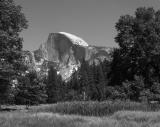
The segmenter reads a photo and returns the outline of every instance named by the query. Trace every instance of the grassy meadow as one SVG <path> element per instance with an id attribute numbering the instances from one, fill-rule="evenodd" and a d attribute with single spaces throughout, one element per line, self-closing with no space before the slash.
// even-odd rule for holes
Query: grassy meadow
<path id="1" fill-rule="evenodd" d="M 123 102 L 119 101 L 111 102 L 113 101 L 109 101 L 105 102 L 68 102 L 53 104 L 35 106 L 31 106 L 28 111 L 27 109 L 26 111 L 25 106 L 8 106 L 8 109 L 15 109 L 13 110 L 9 111 L 3 110 L 5 111 L 0 112 L 0 127 L 160 127 L 160 116 L 159 105 L 153 104 L 155 105 L 149 105 L 133 102 Z"/>

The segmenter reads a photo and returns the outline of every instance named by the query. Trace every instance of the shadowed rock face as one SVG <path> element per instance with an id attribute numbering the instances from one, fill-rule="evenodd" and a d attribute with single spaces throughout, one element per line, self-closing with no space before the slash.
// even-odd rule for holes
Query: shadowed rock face
<path id="1" fill-rule="evenodd" d="M 48 64 L 53 65 L 57 70 L 57 71 L 62 77 L 65 80 L 69 79 L 73 72 L 78 69 L 79 66 L 80 68 L 81 62 L 84 59 L 90 63 L 91 65 L 94 61 L 97 64 L 105 59 L 110 60 L 111 58 L 109 54 L 110 50 L 110 48 L 100 47 L 92 46 L 88 46 L 88 44 L 82 39 L 74 35 L 63 32 L 59 32 L 61 33 L 53 33 L 49 34 L 48 40 L 45 43 L 41 44 L 38 50 L 32 51 L 34 52 L 29 54 L 31 55 L 26 54 L 26 55 L 34 67 L 37 71 L 46 73 L 48 70 Z"/>

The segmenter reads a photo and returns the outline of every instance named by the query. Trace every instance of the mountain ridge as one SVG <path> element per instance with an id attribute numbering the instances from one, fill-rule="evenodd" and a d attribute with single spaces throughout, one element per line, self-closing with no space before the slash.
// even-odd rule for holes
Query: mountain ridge
<path id="1" fill-rule="evenodd" d="M 32 63 L 32 68 L 33 68 L 38 72 L 46 75 L 49 68 L 49 65 L 53 65 L 57 71 L 57 73 L 61 75 L 63 80 L 66 80 L 70 78 L 74 71 L 78 70 L 78 69 L 81 65 L 82 60 L 88 61 L 91 65 L 94 61 L 97 65 L 100 61 L 106 60 L 104 59 L 111 60 L 111 58 L 110 54 L 111 48 L 104 47 L 98 46 L 91 46 L 81 38 L 75 35 L 69 33 L 63 32 L 60 32 L 56 33 L 50 33 L 46 42 L 41 44 L 38 49 L 31 52 L 25 55 L 24 53 L 24 57 L 28 57 L 28 62 L 28 63 Z M 29 57 L 32 57 L 32 59 L 30 58 Z"/>

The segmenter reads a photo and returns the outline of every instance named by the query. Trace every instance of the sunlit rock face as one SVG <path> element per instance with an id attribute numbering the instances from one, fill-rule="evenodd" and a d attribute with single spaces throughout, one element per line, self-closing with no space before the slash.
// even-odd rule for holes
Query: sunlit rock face
<path id="1" fill-rule="evenodd" d="M 26 55 L 27 58 L 25 59 L 29 59 L 30 62 L 29 63 L 35 68 L 37 72 L 46 73 L 47 73 L 48 69 L 49 64 L 50 65 L 54 66 L 57 70 L 57 73 L 61 75 L 62 77 L 62 79 L 66 80 L 70 78 L 74 71 L 79 69 L 78 68 L 81 66 L 81 61 L 84 59 L 90 63 L 91 65 L 94 61 L 97 64 L 105 59 L 110 60 L 111 58 L 109 54 L 110 52 L 110 48 L 100 47 L 93 46 L 89 46 L 83 39 L 76 36 L 75 35 L 64 32 L 61 32 L 57 33 L 53 33 L 49 34 L 49 36 L 46 42 L 40 45 L 39 49 L 32 52 L 28 53 L 30 55 Z"/>

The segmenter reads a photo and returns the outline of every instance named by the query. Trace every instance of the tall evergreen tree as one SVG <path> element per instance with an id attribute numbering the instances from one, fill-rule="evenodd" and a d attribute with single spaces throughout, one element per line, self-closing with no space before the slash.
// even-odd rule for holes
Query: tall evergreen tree
<path id="1" fill-rule="evenodd" d="M 30 72 L 24 76 L 21 76 L 19 80 L 18 88 L 17 92 L 18 90 L 16 97 L 15 97 L 17 105 L 18 104 L 34 104 L 45 103 L 47 98 L 46 90 L 46 86 L 43 81 L 43 79 L 39 77 L 35 71 L 32 71 Z"/>
<path id="2" fill-rule="evenodd" d="M 46 88 L 47 92 L 48 98 L 47 102 L 50 103 L 55 103 L 55 102 L 63 100 L 63 84 L 62 79 L 60 75 L 57 75 L 57 71 L 55 70 L 53 66 L 51 66 L 48 73 L 47 84 Z"/>

